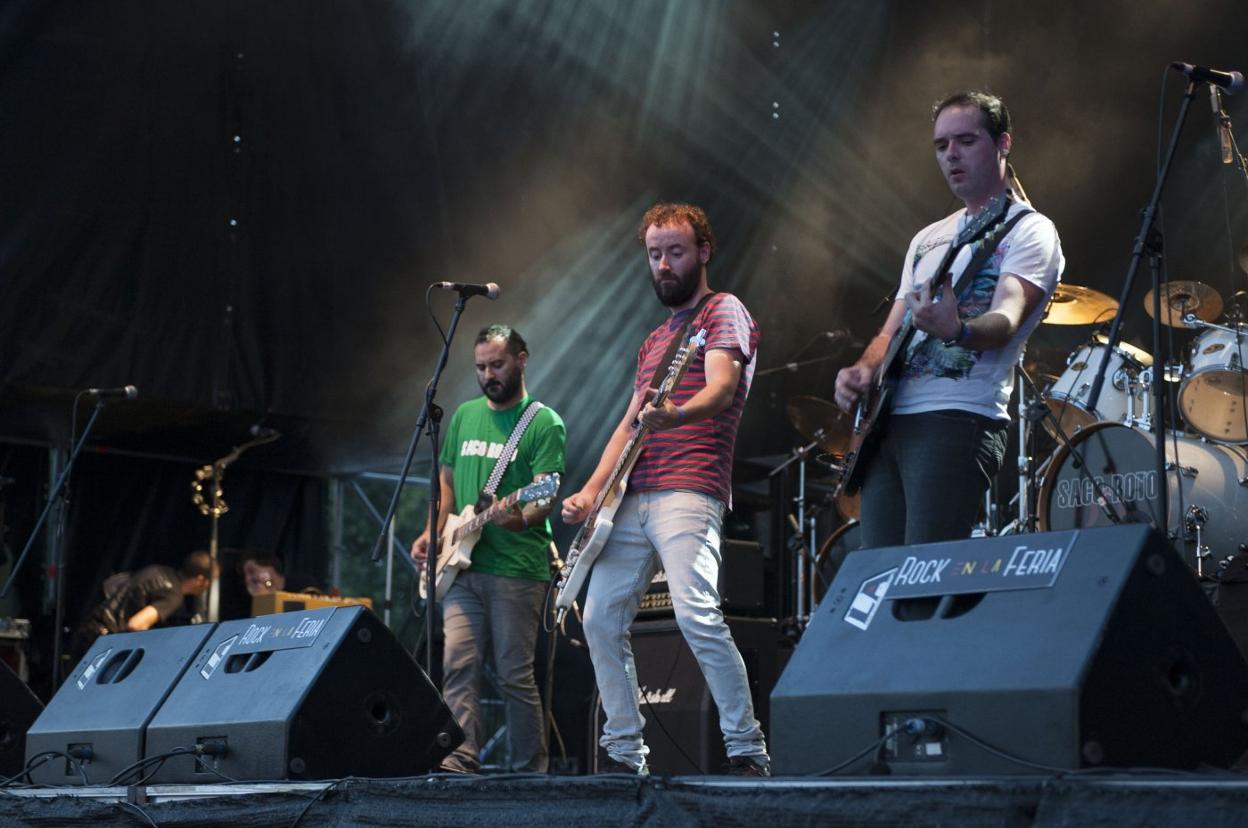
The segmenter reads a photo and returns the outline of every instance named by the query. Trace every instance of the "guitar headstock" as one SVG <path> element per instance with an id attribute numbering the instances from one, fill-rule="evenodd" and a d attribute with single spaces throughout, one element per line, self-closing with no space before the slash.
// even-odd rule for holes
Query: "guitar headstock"
<path id="1" fill-rule="evenodd" d="M 560 483 L 560 476 L 557 472 L 530 484 L 523 489 L 521 499 L 525 501 L 549 501 L 557 493 Z"/>

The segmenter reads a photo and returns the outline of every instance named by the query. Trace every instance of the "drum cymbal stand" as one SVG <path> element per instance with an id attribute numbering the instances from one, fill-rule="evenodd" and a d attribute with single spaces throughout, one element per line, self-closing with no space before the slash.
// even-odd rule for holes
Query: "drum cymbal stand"
<path id="1" fill-rule="evenodd" d="M 789 542 L 790 548 L 794 553 L 793 593 L 793 615 L 789 622 L 798 637 L 803 632 L 810 619 L 810 588 L 814 562 L 816 554 L 816 517 L 819 509 L 809 509 L 806 494 L 806 473 L 809 454 L 819 446 L 825 435 L 825 429 L 819 428 L 812 435 L 813 439 L 806 445 L 794 450 L 790 457 L 767 474 L 772 478 L 796 462 L 798 470 L 798 491 L 794 499 L 795 511 L 788 514 L 788 520 L 794 532 Z"/>
<path id="2" fill-rule="evenodd" d="M 1015 376 L 1015 383 L 1018 402 L 1017 410 L 1018 452 L 1016 469 L 1018 476 L 1018 490 L 1009 506 L 1017 506 L 1017 511 L 1014 519 L 998 530 L 999 535 L 1035 532 L 1035 479 L 1037 472 L 1029 444 L 1032 432 L 1033 419 L 1029 414 L 1031 407 L 1028 396 L 1029 389 L 1024 366 L 1025 351 L 1019 351 Z M 1036 389 L 1034 401 L 1037 405 L 1044 405 L 1042 397 Z"/>

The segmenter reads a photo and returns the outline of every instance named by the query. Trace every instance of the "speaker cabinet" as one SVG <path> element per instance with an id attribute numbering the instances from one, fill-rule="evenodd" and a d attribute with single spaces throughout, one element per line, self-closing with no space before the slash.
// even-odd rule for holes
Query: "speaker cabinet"
<path id="1" fill-rule="evenodd" d="M 199 650 L 191 666 L 147 728 L 147 756 L 170 755 L 153 781 L 188 783 L 220 780 L 321 779 L 352 775 L 386 777 L 422 774 L 436 767 L 464 737 L 432 683 L 385 626 L 366 607 L 352 606 L 295 612 L 221 623 Z"/>
<path id="2" fill-rule="evenodd" d="M 26 754 L 31 759 L 48 750 L 76 756 L 89 784 L 106 785 L 113 776 L 144 757 L 144 730 L 215 626 L 206 624 L 100 636 L 61 686 L 28 734 Z M 83 779 L 77 767 L 62 756 L 41 764 L 30 776 L 41 785 L 82 785 Z"/>
<path id="3" fill-rule="evenodd" d="M 775 771 L 784 774 L 813 774 L 844 764 L 843 772 L 886 771 L 908 774 L 1044 773 L 1044 768 L 1228 766 L 1248 744 L 1248 667 L 1186 565 L 1162 537 L 1146 526 L 1130 525 L 851 552 L 819 607 L 772 695 L 772 745 Z M 1033 765 L 1020 764 L 990 753 L 976 739 Z"/>
<path id="4" fill-rule="evenodd" d="M 0 661 L 0 779 L 11 777 L 21 772 L 25 763 L 25 747 L 29 728 L 43 710 L 43 705 L 22 681 L 4 662 Z"/>
<path id="5" fill-rule="evenodd" d="M 727 761 L 717 711 L 699 666 L 674 619 L 637 622 L 629 629 L 642 699 L 641 712 L 645 722 L 642 735 L 650 751 L 647 761 L 652 773 L 678 775 L 720 773 Z M 767 731 L 769 693 L 779 674 L 778 651 L 779 636 L 774 619 L 725 618 L 745 664 L 756 716 Z M 595 705 L 591 722 L 591 744 L 597 745 L 604 718 L 600 703 Z M 607 759 L 604 749 L 597 747 L 597 767 L 603 767 Z"/>

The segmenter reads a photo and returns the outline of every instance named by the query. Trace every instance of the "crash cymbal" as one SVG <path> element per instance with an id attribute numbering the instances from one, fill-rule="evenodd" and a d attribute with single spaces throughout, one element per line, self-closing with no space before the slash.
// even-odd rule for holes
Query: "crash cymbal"
<path id="1" fill-rule="evenodd" d="M 1223 310 L 1223 300 L 1214 288 L 1197 281 L 1171 281 L 1163 288 L 1161 305 L 1162 323 L 1174 327 L 1193 327 L 1183 322 L 1183 317 L 1191 312 L 1200 320 L 1211 322 L 1219 318 Z M 1146 294 L 1144 301 L 1145 310 L 1151 318 L 1154 313 L 1153 290 Z"/>
<path id="2" fill-rule="evenodd" d="M 789 420 L 797 431 L 810 440 L 818 440 L 818 447 L 825 453 L 840 455 L 844 453 L 852 431 L 852 421 L 849 415 L 842 411 L 833 403 L 814 396 L 794 396 L 787 401 L 786 408 Z"/>
<path id="3" fill-rule="evenodd" d="M 1238 251 L 1238 262 L 1241 269 L 1246 273 L 1248 273 L 1248 244 L 1246 244 Z"/>
<path id="4" fill-rule="evenodd" d="M 1050 302 L 1046 315 L 1042 321 L 1047 324 L 1060 325 L 1074 325 L 1097 324 L 1111 318 L 1118 308 L 1117 301 L 1105 294 L 1090 288 L 1062 283 L 1058 285 Z"/>

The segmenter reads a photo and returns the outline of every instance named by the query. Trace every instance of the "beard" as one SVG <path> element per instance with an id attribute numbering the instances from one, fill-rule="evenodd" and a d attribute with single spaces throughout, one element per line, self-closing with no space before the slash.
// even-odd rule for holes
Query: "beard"
<path id="1" fill-rule="evenodd" d="M 657 277 L 652 275 L 652 286 L 660 302 L 669 307 L 675 307 L 687 303 L 696 293 L 700 283 L 700 268 L 684 274 L 679 274 L 671 270 L 661 270 Z"/>
<path id="2" fill-rule="evenodd" d="M 518 393 L 520 386 L 520 376 L 518 372 L 502 380 L 494 380 L 480 384 L 481 389 L 490 401 L 499 404 L 503 403 L 511 399 Z"/>

